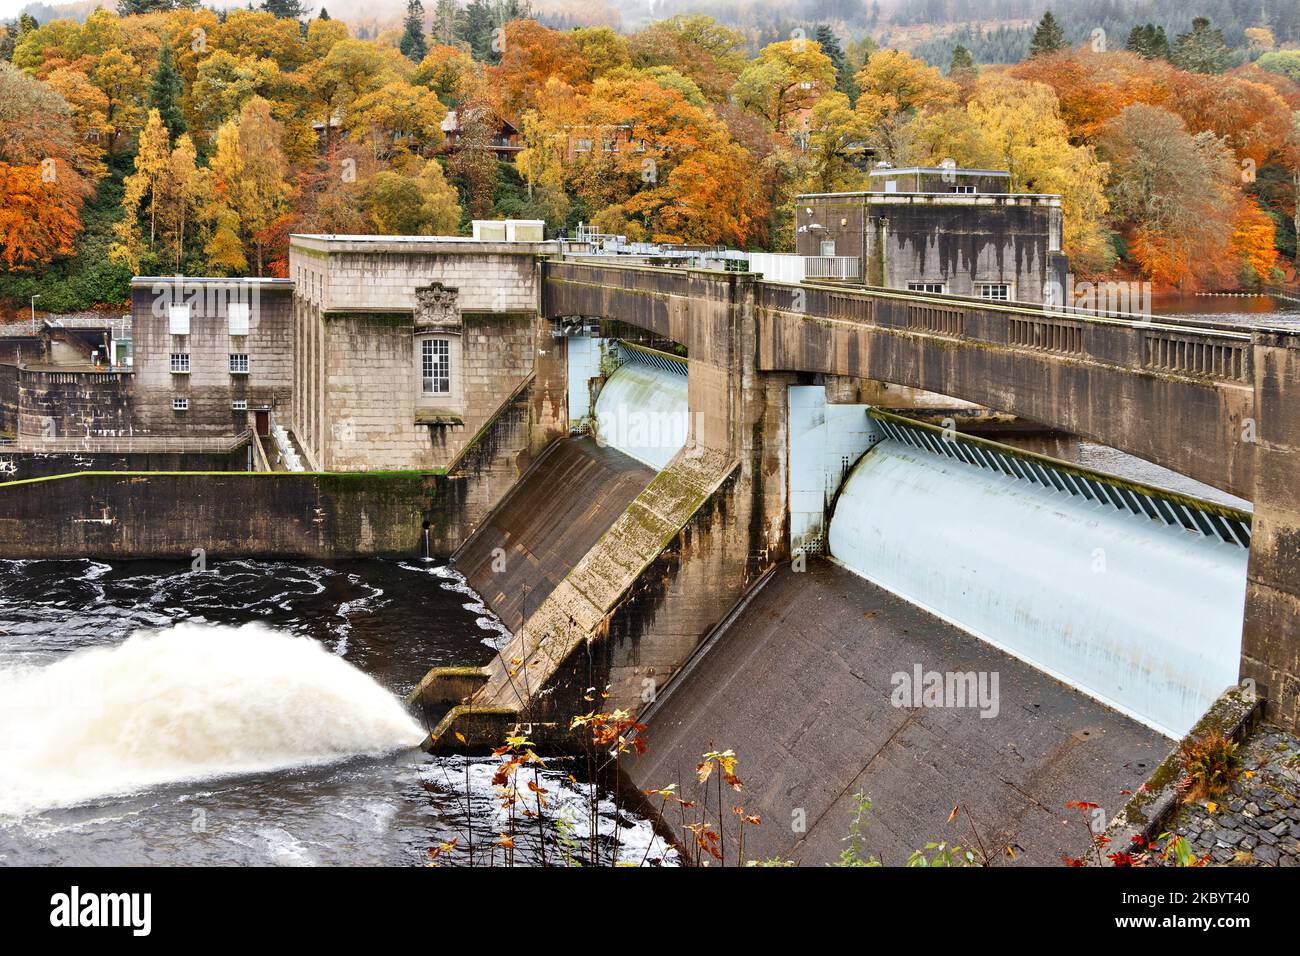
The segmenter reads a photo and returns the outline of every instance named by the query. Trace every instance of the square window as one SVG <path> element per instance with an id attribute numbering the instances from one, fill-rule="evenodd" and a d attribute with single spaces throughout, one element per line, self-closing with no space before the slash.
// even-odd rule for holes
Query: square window
<path id="1" fill-rule="evenodd" d="M 249 370 L 249 356 L 245 353 L 231 353 L 229 356 L 229 369 L 231 374 L 248 374 Z"/>
<path id="2" fill-rule="evenodd" d="M 1010 285 L 1006 283 L 984 283 L 976 285 L 976 292 L 978 297 L 984 299 L 998 301 L 1010 301 L 1011 297 L 1010 289 Z"/>
<path id="3" fill-rule="evenodd" d="M 446 339 L 424 339 L 421 344 L 422 394 L 450 394 L 450 342 Z"/>
<path id="4" fill-rule="evenodd" d="M 171 353 L 170 358 L 170 371 L 174 374 L 189 374 L 190 370 L 190 357 L 189 353 Z"/>
<path id="5" fill-rule="evenodd" d="M 175 411 L 187 411 L 189 406 L 189 402 L 188 398 L 177 397 L 172 399 L 172 409 Z"/>
<path id="6" fill-rule="evenodd" d="M 249 325 L 251 310 L 250 303 L 229 303 L 227 309 L 228 314 L 229 332 L 230 336 L 245 336 L 249 334 Z"/>
<path id="7" fill-rule="evenodd" d="M 168 307 L 168 321 L 170 335 L 188 335 L 190 331 L 190 305 L 173 305 Z"/>

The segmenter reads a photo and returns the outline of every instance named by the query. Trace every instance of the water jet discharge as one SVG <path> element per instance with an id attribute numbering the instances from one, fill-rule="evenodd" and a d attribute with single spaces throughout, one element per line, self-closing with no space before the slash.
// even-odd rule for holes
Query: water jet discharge
<path id="1" fill-rule="evenodd" d="M 83 649 L 45 666 L 0 668 L 0 818 L 173 782 L 329 763 L 353 756 L 381 754 L 417 746 L 424 732 L 393 694 L 375 680 L 310 638 L 291 636 L 257 623 L 232 626 L 182 623 L 161 630 L 137 632 L 120 645 Z"/>

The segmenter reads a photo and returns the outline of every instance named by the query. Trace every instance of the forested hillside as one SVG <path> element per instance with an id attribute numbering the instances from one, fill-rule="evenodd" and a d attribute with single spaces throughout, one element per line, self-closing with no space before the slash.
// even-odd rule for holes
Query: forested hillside
<path id="1" fill-rule="evenodd" d="M 473 217 L 541 217 L 553 232 L 585 223 L 637 239 L 790 249 L 794 198 L 800 192 L 862 188 L 871 163 L 957 163 L 1010 169 L 1014 189 L 1064 196 L 1067 250 L 1080 274 L 1120 268 L 1172 286 L 1229 286 L 1274 280 L 1295 252 L 1295 200 L 1300 162 L 1300 54 L 1263 26 L 1247 26 L 1248 56 L 1212 21 L 1171 33 L 1152 21 L 1100 45 L 1091 33 L 1076 41 L 1065 18 L 1043 17 L 1025 30 L 1023 61 L 1008 67 L 980 63 L 980 32 L 960 35 L 939 67 L 837 20 L 796 23 L 757 47 L 750 32 L 701 15 L 674 16 L 622 33 L 604 26 L 556 29 L 539 22 L 525 0 L 411 1 L 399 22 L 362 29 L 286 0 L 221 13 L 173 0 L 123 0 L 122 9 L 45 22 L 26 15 L 0 32 L 0 292 L 11 311 L 39 294 L 41 307 L 60 312 L 123 301 L 131 274 L 284 275 L 289 232 L 409 234 L 465 233 Z"/>

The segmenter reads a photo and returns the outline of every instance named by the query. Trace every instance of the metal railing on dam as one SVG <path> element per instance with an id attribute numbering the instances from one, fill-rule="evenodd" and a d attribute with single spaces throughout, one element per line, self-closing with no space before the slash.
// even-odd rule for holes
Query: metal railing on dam
<path id="1" fill-rule="evenodd" d="M 254 435 L 249 428 L 230 436 L 117 436 L 105 435 L 82 437 L 64 437 L 48 438 L 20 435 L 12 445 L 5 446 L 5 450 L 22 453 L 43 454 L 93 453 L 98 454 L 159 454 L 202 453 L 215 454 L 230 453 L 249 443 Z"/>
<path id="2" fill-rule="evenodd" d="M 1126 480 L 1122 480 L 1029 452 L 1017 450 L 977 437 L 950 432 L 877 409 L 871 409 L 868 413 L 887 437 L 920 450 L 1039 485 L 1046 489 L 1090 501 L 1116 510 L 1216 539 L 1248 549 L 1251 536 L 1251 516 L 1247 512 Z"/>

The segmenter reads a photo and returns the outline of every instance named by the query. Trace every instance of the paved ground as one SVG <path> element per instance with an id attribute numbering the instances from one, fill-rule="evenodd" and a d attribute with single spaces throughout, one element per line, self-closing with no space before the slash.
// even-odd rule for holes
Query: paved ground
<path id="1" fill-rule="evenodd" d="M 679 781 L 679 791 L 694 796 L 693 769 L 706 749 L 735 749 L 744 790 L 725 798 L 761 815 L 761 826 L 747 828 L 747 859 L 790 858 L 804 865 L 832 863 L 844 847 L 857 791 L 872 798 L 865 848 L 888 865 L 898 865 L 928 841 L 974 842 L 967 816 L 948 821 L 957 803 L 969 808 L 982 840 L 1001 863 L 1059 865 L 1062 854 L 1081 855 L 1089 832 L 1067 800 L 1089 801 L 1112 816 L 1173 747 L 1173 742 L 828 562 L 815 560 L 804 574 L 783 567 L 714 645 L 669 691 L 650 719 L 647 754 L 631 764 L 633 780 L 644 789 Z M 912 674 L 917 663 L 926 671 L 998 673 L 999 705 L 995 718 L 966 707 L 894 707 L 895 673 Z"/>
<path id="2" fill-rule="evenodd" d="M 457 556 L 454 565 L 510 629 L 518 628 L 524 615 L 535 610 L 653 478 L 655 471 L 611 447 L 600 447 L 589 437 L 557 441 L 480 527 Z M 504 567 L 494 551 L 500 547 L 504 553 Z"/>
<path id="3" fill-rule="evenodd" d="M 1230 795 L 1182 806 L 1171 818 L 1167 831 L 1187 837 L 1198 857 L 1208 853 L 1212 864 L 1300 867 L 1300 738 L 1265 724 L 1254 731 L 1241 747 L 1243 774 L 1233 783 Z"/>

